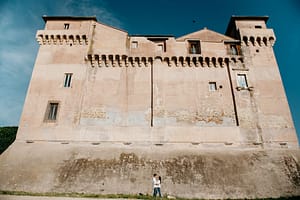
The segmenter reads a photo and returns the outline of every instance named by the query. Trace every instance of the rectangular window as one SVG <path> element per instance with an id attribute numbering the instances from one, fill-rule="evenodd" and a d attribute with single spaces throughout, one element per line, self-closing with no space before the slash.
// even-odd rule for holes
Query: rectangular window
<path id="1" fill-rule="evenodd" d="M 71 87 L 71 85 L 72 73 L 65 73 L 64 86 L 65 87 Z"/>
<path id="2" fill-rule="evenodd" d="M 216 91 L 217 89 L 217 87 L 216 82 L 209 82 L 209 91 Z"/>
<path id="3" fill-rule="evenodd" d="M 160 52 L 164 52 L 164 45 L 162 44 L 158 44 L 157 46 L 157 50 Z"/>
<path id="4" fill-rule="evenodd" d="M 261 29 L 263 27 L 260 25 L 255 25 L 256 30 L 257 29 Z"/>
<path id="5" fill-rule="evenodd" d="M 70 24 L 66 23 L 64 25 L 64 29 L 69 29 Z"/>
<path id="6" fill-rule="evenodd" d="M 238 50 L 236 45 L 230 45 L 231 56 L 232 55 L 238 55 Z"/>
<path id="7" fill-rule="evenodd" d="M 238 74 L 237 77 L 237 81 L 238 87 L 245 88 L 249 87 L 248 86 L 246 75 L 247 74 Z"/>
<path id="8" fill-rule="evenodd" d="M 56 121 L 57 117 L 59 103 L 57 102 L 49 102 L 47 108 L 45 118 L 46 121 Z"/>
<path id="9" fill-rule="evenodd" d="M 133 41 L 131 44 L 131 48 L 136 49 L 134 48 L 138 48 L 138 42 L 137 41 Z"/>
<path id="10" fill-rule="evenodd" d="M 189 53 L 192 54 L 200 54 L 201 52 L 200 45 L 200 41 L 189 41 Z"/>

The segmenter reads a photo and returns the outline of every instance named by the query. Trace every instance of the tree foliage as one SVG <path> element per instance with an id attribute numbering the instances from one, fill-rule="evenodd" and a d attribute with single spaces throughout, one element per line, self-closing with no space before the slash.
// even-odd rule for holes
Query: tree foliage
<path id="1" fill-rule="evenodd" d="M 14 141 L 15 140 L 18 128 L 19 127 L 0 127 L 0 154 L 4 152 Z"/>

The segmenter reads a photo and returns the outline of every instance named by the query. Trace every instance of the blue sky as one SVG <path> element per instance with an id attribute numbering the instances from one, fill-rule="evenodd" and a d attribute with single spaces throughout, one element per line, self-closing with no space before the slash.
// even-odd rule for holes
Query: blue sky
<path id="1" fill-rule="evenodd" d="M 299 84 L 295 81 L 299 79 L 300 69 L 300 0 L 253 0 L 249 1 L 233 0 L 204 0 L 154 0 L 148 1 L 134 0 L 14 0 L 0 0 L 0 79 L 0 126 L 18 125 L 38 48 L 38 44 L 35 38 L 36 31 L 44 28 L 44 22 L 41 17 L 45 15 L 51 16 L 56 15 L 97 16 L 98 21 L 126 30 L 130 34 L 168 34 L 179 36 L 199 30 L 205 27 L 224 34 L 231 15 L 250 15 L 269 16 L 268 27 L 273 28 L 277 39 L 274 48 L 295 124 L 299 139 L 300 133 L 300 110 L 298 105 L 300 101 L 300 93 Z"/>

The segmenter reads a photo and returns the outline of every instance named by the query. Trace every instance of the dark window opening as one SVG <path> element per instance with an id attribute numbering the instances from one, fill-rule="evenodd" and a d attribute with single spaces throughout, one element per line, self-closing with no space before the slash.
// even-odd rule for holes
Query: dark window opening
<path id="1" fill-rule="evenodd" d="M 240 44 L 236 43 L 228 43 L 230 44 L 226 44 L 227 52 L 229 55 L 241 55 L 241 48 Z"/>
<path id="2" fill-rule="evenodd" d="M 70 24 L 66 23 L 64 25 L 64 29 L 69 29 Z"/>
<path id="3" fill-rule="evenodd" d="M 200 54 L 201 52 L 200 45 L 200 41 L 189 41 L 189 53 L 192 54 Z"/>
<path id="4" fill-rule="evenodd" d="M 57 118 L 58 108 L 59 103 L 55 102 L 50 102 L 48 105 L 46 115 L 46 120 L 49 121 L 56 121 Z"/>
<path id="5" fill-rule="evenodd" d="M 261 29 L 263 27 L 260 25 L 255 25 L 256 30 L 257 29 Z"/>
<path id="6" fill-rule="evenodd" d="M 64 83 L 64 87 L 71 87 L 71 85 L 72 73 L 66 73 L 65 76 Z"/>

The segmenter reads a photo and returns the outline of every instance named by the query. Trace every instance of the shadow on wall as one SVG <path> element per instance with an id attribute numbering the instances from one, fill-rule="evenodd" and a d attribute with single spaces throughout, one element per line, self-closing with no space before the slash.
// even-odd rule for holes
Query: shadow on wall
<path id="1" fill-rule="evenodd" d="M 19 127 L 0 127 L 0 154 L 2 154 L 15 140 L 18 128 Z"/>

